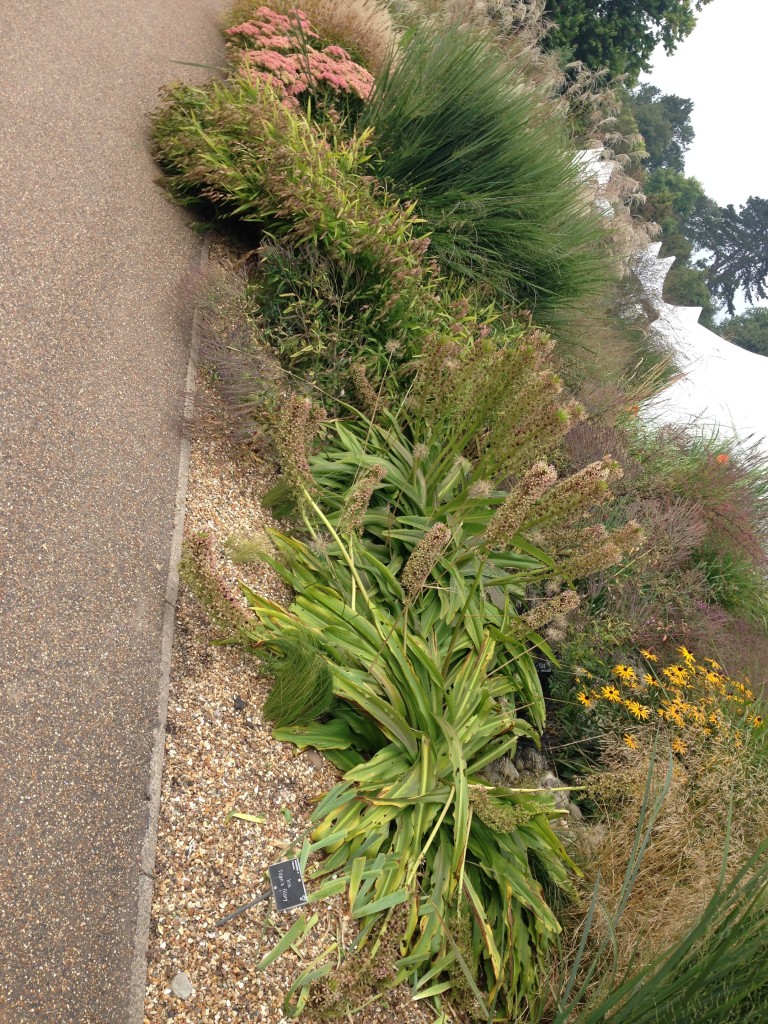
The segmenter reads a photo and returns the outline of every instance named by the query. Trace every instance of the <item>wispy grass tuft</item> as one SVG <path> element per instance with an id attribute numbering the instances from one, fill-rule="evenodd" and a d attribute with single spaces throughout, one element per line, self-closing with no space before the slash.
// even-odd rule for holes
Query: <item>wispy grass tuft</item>
<path id="1" fill-rule="evenodd" d="M 272 640 L 270 646 L 274 654 L 266 658 L 268 667 L 274 678 L 274 682 L 264 706 L 264 716 L 279 727 L 307 724 L 315 721 L 331 710 L 334 701 L 332 674 L 327 661 L 320 655 L 316 641 L 306 632 L 295 631 L 286 631 L 279 637 Z"/>
<path id="2" fill-rule="evenodd" d="M 601 291 L 613 270 L 605 216 L 590 202 L 562 116 L 543 89 L 530 84 L 521 69 L 483 34 L 454 23 L 426 24 L 408 34 L 396 56 L 381 72 L 359 127 L 372 127 L 379 155 L 377 173 L 414 197 L 431 236 L 430 252 L 448 272 L 488 285 L 503 298 L 531 308 L 538 323 L 558 325 L 576 302 Z"/>

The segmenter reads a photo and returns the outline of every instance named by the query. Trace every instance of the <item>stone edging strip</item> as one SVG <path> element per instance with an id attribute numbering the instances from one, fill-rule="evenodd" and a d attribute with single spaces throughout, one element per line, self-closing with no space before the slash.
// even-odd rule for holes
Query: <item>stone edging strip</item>
<path id="1" fill-rule="evenodd" d="M 190 439 L 183 435 L 181 439 L 174 522 L 163 616 L 157 717 L 155 726 L 146 792 L 148 803 L 148 820 L 138 866 L 138 892 L 134 934 L 134 946 L 128 986 L 128 1003 L 127 1024 L 143 1024 L 147 971 L 147 951 L 149 938 L 158 827 L 172 651 L 179 583 L 179 573 L 190 462 Z M 196 307 L 193 317 L 190 351 L 186 374 L 183 425 L 189 424 L 193 410 L 200 339 L 199 311 Z M 200 270 L 204 270 L 207 264 L 210 240 L 205 235 L 200 256 Z"/>

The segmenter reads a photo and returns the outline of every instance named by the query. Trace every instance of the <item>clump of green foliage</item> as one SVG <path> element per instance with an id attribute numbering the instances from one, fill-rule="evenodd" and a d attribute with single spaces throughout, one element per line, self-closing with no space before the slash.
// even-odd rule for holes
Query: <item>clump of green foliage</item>
<path id="1" fill-rule="evenodd" d="M 539 744 L 548 709 L 532 656 L 562 657 L 558 694 L 568 706 L 577 660 L 610 657 L 652 628 L 678 643 L 696 615 L 759 616 L 766 487 L 757 462 L 745 467 L 730 448 L 656 436 L 652 444 L 633 428 L 632 412 L 660 375 L 646 363 L 628 385 L 626 357 L 599 382 L 613 396 L 605 404 L 573 373 L 597 422 L 585 425 L 583 408 L 565 394 L 548 335 L 530 324 L 583 326 L 585 304 L 603 309 L 619 252 L 617 219 L 609 226 L 585 188 L 570 137 L 586 138 L 602 107 L 587 97 L 573 126 L 578 98 L 553 100 L 550 72 L 511 38 L 510 4 L 469 4 L 504 37 L 502 48 L 460 18 L 413 28 L 391 60 L 384 56 L 395 34 L 374 0 L 315 0 L 295 22 L 306 38 L 289 52 L 291 81 L 272 80 L 282 58 L 241 56 L 291 14 L 282 0 L 277 16 L 242 0 L 230 19 L 233 71 L 202 89 L 174 86 L 153 123 L 153 143 L 172 195 L 237 230 L 246 247 L 232 304 L 249 322 L 239 334 L 223 316 L 219 349 L 230 360 L 225 382 L 246 436 L 266 424 L 282 475 L 272 499 L 293 518 L 303 540 L 273 533 L 271 543 L 234 546 L 233 555 L 268 561 L 295 596 L 287 609 L 243 587 L 252 617 L 217 580 L 206 538 L 193 539 L 182 567 L 226 639 L 236 637 L 270 664 L 275 682 L 264 709 L 281 739 L 323 750 L 344 777 L 320 802 L 300 857 L 316 882 L 310 902 L 344 892 L 360 929 L 354 945 L 358 965 L 383 961 L 374 982 L 384 991 L 405 981 L 412 995 L 481 1019 L 654 1021 L 657 1004 L 673 1017 L 695 1007 L 702 1021 L 750 1020 L 761 986 L 746 974 L 747 957 L 762 953 L 762 904 L 739 918 L 753 875 L 720 886 L 705 918 L 658 960 L 622 977 L 613 996 L 599 955 L 575 970 L 542 1010 L 574 867 L 552 825 L 559 814 L 549 791 L 489 785 L 481 771 L 524 739 Z M 344 109 L 298 68 L 299 49 L 341 41 L 353 56 L 374 53 L 378 80 L 370 103 L 365 86 Z M 330 950 L 297 978 L 286 999 L 287 1014 L 302 1012 L 315 982 L 328 979 L 328 1013 L 345 1011 L 363 973 L 335 986 Z M 317 922 L 309 910 L 261 962 L 267 965 Z M 651 841 L 648 831 L 631 844 L 627 884 L 637 877 L 637 853 Z M 592 368 L 611 351 L 615 334 L 594 342 Z M 370 15 L 379 35 L 355 45 L 354 34 Z M 610 452 L 620 451 L 626 471 L 617 502 L 609 499 L 622 474 Z M 724 1010 L 701 964 L 727 995 Z M 569 626 L 580 602 L 589 613 Z"/>
<path id="2" fill-rule="evenodd" d="M 276 730 L 276 737 L 321 750 L 344 771 L 344 779 L 323 798 L 313 816 L 314 828 L 308 854 L 322 849 L 327 857 L 311 872 L 315 881 L 326 880 L 312 893 L 312 901 L 346 890 L 352 915 L 362 926 L 355 946 L 375 958 L 381 925 L 400 904 L 407 910 L 393 984 L 408 980 L 415 996 L 439 998 L 451 988 L 450 972 L 458 960 L 450 937 L 464 905 L 473 913 L 469 974 L 482 1012 L 518 1013 L 541 982 L 547 948 L 560 929 L 545 897 L 545 888 L 567 886 L 569 861 L 549 822 L 555 806 L 548 791 L 493 788 L 478 774 L 485 765 L 535 732 L 522 716 L 539 686 L 527 644 L 514 629 L 515 615 L 507 597 L 500 611 L 489 603 L 435 618 L 431 626 L 411 611 L 415 596 L 396 577 L 397 562 L 378 559 L 354 534 L 343 540 L 315 505 L 319 528 L 328 536 L 317 555 L 301 542 L 274 533 L 273 542 L 283 557 L 271 563 L 296 596 L 288 611 L 244 588 L 258 624 L 245 633 L 256 644 L 280 642 L 286 631 L 311 637 L 330 667 L 337 704 L 326 723 Z M 431 557 L 426 576 L 438 584 L 448 576 Z M 496 582 L 501 592 L 518 584 L 514 567 Z M 426 557 L 426 549 L 416 546 L 410 558 Z"/>

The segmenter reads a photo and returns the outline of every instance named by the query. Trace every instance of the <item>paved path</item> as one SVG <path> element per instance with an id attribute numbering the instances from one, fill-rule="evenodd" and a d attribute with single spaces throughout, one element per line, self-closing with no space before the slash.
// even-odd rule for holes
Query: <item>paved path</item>
<path id="1" fill-rule="evenodd" d="M 179 469 L 180 419 L 190 338 L 190 310 L 178 287 L 200 250 L 183 213 L 169 205 L 153 182 L 156 173 L 146 146 L 146 117 L 162 84 L 175 77 L 206 77 L 206 73 L 172 65 L 172 59 L 214 64 L 221 49 L 215 22 L 223 0 L 2 0 L 0 40 L 0 586 L 0 1024 L 125 1024 L 141 1018 L 132 978 L 142 846 L 149 822 L 147 793 L 161 682 L 161 635 Z"/>

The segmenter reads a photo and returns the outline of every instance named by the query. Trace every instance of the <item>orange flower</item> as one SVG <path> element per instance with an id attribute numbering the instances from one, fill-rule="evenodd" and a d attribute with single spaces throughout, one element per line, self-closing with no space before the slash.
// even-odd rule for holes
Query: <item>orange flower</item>
<path id="1" fill-rule="evenodd" d="M 671 747 L 674 752 L 678 754 L 682 754 L 686 753 L 687 749 L 687 744 L 683 740 L 679 738 L 675 738 L 672 742 Z"/>
<path id="2" fill-rule="evenodd" d="M 717 464 L 725 465 L 729 463 L 729 456 L 726 454 L 721 454 L 716 457 Z"/>

